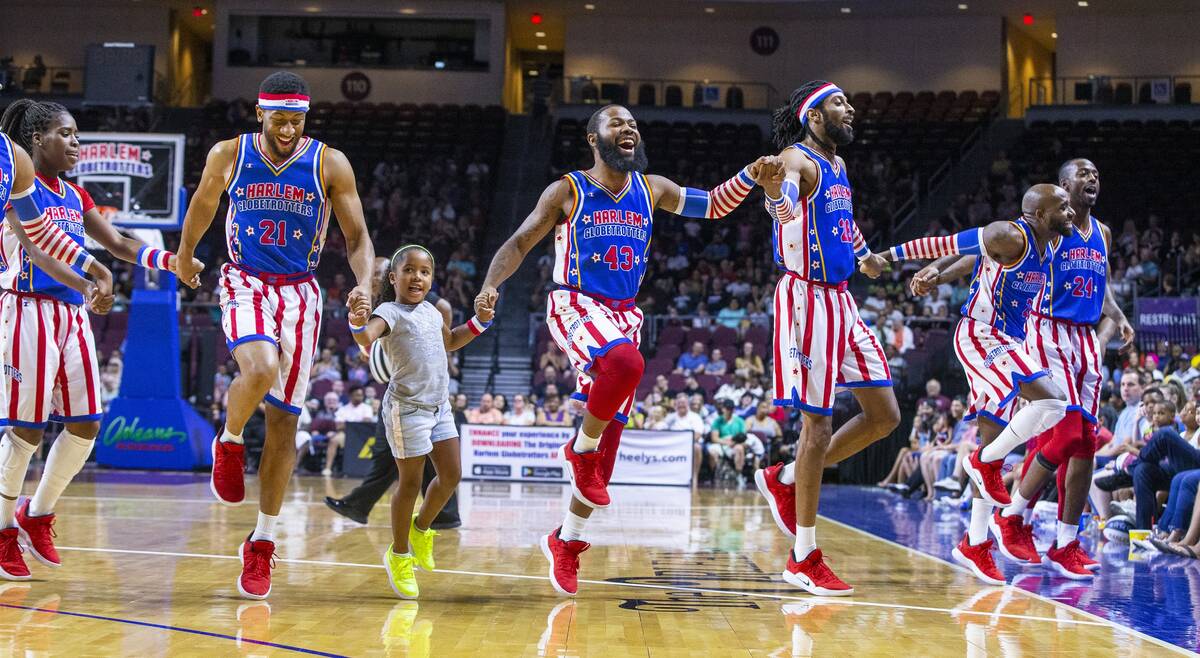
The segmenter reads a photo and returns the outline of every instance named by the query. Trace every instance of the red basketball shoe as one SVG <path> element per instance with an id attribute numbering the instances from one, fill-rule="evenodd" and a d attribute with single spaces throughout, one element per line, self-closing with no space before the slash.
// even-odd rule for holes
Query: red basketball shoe
<path id="1" fill-rule="evenodd" d="M 1066 547 L 1072 550 L 1076 554 L 1080 564 L 1090 571 L 1095 572 L 1101 570 L 1101 563 L 1093 559 L 1082 546 L 1077 539 Z"/>
<path id="2" fill-rule="evenodd" d="M 222 441 L 219 434 L 212 442 L 211 446 L 213 465 L 210 480 L 210 490 L 220 503 L 229 506 L 241 505 L 245 498 L 244 474 L 245 466 L 245 445 Z"/>
<path id="3" fill-rule="evenodd" d="M 1079 553 L 1075 550 L 1078 544 L 1078 540 L 1074 540 L 1065 547 L 1059 548 L 1056 543 L 1047 550 L 1045 564 L 1047 568 L 1061 576 L 1074 580 L 1085 580 L 1093 578 L 1094 574 L 1079 559 Z"/>
<path id="4" fill-rule="evenodd" d="M 573 596 L 577 593 L 578 585 L 579 555 L 590 547 L 589 543 L 579 540 L 564 541 L 559 538 L 560 527 L 542 538 L 541 543 L 542 552 L 550 564 L 549 571 L 550 581 L 555 590 L 564 595 Z"/>
<path id="5" fill-rule="evenodd" d="M 18 541 L 19 529 L 15 527 L 0 530 L 0 577 L 9 580 L 27 580 L 31 579 L 31 574 L 22 556 L 22 550 Z"/>
<path id="6" fill-rule="evenodd" d="M 1033 542 L 1032 526 L 1025 526 L 1022 516 L 1004 516 L 998 508 L 989 519 L 989 528 L 994 536 L 998 538 L 997 544 L 1001 553 L 1008 559 L 1021 564 L 1041 564 L 1041 559 Z"/>
<path id="7" fill-rule="evenodd" d="M 1008 506 L 1011 502 L 1011 498 L 1003 483 L 1002 470 L 1004 463 L 1003 459 L 992 462 L 983 462 L 980 455 L 983 450 L 982 446 L 973 452 L 963 464 L 964 470 L 975 484 L 982 497 L 994 506 Z"/>
<path id="8" fill-rule="evenodd" d="M 814 549 L 804 560 L 796 561 L 794 550 L 789 550 L 789 557 L 786 570 L 782 573 L 784 580 L 812 594 L 820 596 L 847 596 L 854 593 L 853 588 L 837 577 L 824 562 L 822 553 L 820 549 Z"/>
<path id="9" fill-rule="evenodd" d="M 239 553 L 242 564 L 242 571 L 237 583 L 238 591 L 246 598 L 261 600 L 266 598 L 271 590 L 271 570 L 275 567 L 274 556 L 275 543 L 270 541 L 264 540 L 251 541 L 249 538 L 242 544 Z"/>
<path id="10" fill-rule="evenodd" d="M 606 508 L 611 502 L 602 474 L 602 456 L 599 449 L 583 453 L 577 453 L 574 449 L 575 439 L 573 438 L 561 448 L 561 457 L 566 463 L 573 491 L 578 499 L 590 507 L 597 509 Z"/>
<path id="11" fill-rule="evenodd" d="M 991 551 L 994 542 L 989 539 L 974 546 L 970 545 L 968 535 L 964 534 L 963 538 L 952 552 L 954 560 L 969 569 L 977 578 L 986 583 L 994 585 L 1002 585 L 1006 584 L 1005 578 L 996 566 Z"/>
<path id="12" fill-rule="evenodd" d="M 44 565 L 54 568 L 61 566 L 61 560 L 53 543 L 52 539 L 56 534 L 53 528 L 56 518 L 54 514 L 33 517 L 29 515 L 30 500 L 26 499 L 18 509 L 15 516 L 20 532 L 21 538 L 25 540 L 35 558 Z"/>
<path id="13" fill-rule="evenodd" d="M 795 514 L 795 486 L 782 483 L 779 478 L 784 466 L 782 462 L 764 469 L 755 472 L 755 480 L 758 490 L 767 502 L 776 523 L 780 530 L 790 537 L 795 538 L 796 521 Z"/>

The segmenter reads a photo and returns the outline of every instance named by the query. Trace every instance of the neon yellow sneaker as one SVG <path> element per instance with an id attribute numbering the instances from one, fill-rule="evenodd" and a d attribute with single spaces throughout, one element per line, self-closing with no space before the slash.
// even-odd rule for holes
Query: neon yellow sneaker
<path id="1" fill-rule="evenodd" d="M 389 655 L 400 655 L 414 657 L 431 657 L 430 642 L 434 623 L 427 619 L 417 619 L 418 603 L 414 601 L 397 602 L 389 614 L 381 633 L 382 644 Z"/>
<path id="2" fill-rule="evenodd" d="M 384 562 L 392 589 L 400 597 L 406 599 L 416 599 L 419 594 L 419 590 L 414 571 L 414 558 L 411 554 L 403 555 L 398 555 L 393 552 L 391 544 L 384 555 Z"/>
<path id="3" fill-rule="evenodd" d="M 433 538 L 439 534 L 431 529 L 421 531 L 416 528 L 415 523 L 417 517 L 414 515 L 410 528 L 409 537 L 410 549 L 415 559 L 417 568 L 427 572 L 432 572 L 435 568 L 435 563 L 433 555 Z"/>

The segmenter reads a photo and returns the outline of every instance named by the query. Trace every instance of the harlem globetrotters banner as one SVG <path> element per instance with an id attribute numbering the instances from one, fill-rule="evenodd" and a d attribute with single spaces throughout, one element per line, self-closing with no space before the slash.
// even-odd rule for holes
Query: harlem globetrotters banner
<path id="1" fill-rule="evenodd" d="M 66 174 L 89 192 L 101 213 L 120 226 L 165 229 L 177 229 L 183 218 L 183 195 L 184 136 L 175 134 L 101 133 L 81 133 L 80 138 L 80 154 L 76 167 Z"/>
<path id="2" fill-rule="evenodd" d="M 1151 349 L 1159 342 L 1165 340 L 1172 344 L 1195 345 L 1200 344 L 1200 321 L 1197 316 L 1200 312 L 1200 301 L 1196 298 L 1168 297 L 1142 297 L 1137 300 L 1134 320 L 1140 345 L 1147 349 Z"/>
<path id="3" fill-rule="evenodd" d="M 558 458 L 558 450 L 572 435 L 575 429 L 568 427 L 536 427 L 477 425 L 461 426 L 461 461 L 463 477 L 467 479 L 566 482 L 568 478 L 563 462 Z M 624 430 L 612 479 L 612 484 L 674 485 L 690 486 L 692 477 L 693 434 L 688 432 Z"/>

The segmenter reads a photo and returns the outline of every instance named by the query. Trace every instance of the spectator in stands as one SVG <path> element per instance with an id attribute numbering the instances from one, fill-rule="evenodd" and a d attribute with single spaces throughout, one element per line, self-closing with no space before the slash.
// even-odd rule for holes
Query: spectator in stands
<path id="1" fill-rule="evenodd" d="M 677 361 L 675 372 L 677 374 L 691 375 L 703 372 L 704 368 L 708 363 L 708 356 L 704 353 L 705 345 L 697 340 L 692 346 L 690 352 L 680 355 Z"/>
<path id="2" fill-rule="evenodd" d="M 743 346 L 742 354 L 735 359 L 734 370 L 734 374 L 750 379 L 762 377 L 765 373 L 765 367 L 761 357 L 754 353 L 754 345 L 747 341 Z"/>
<path id="3" fill-rule="evenodd" d="M 343 379 L 340 367 L 337 363 L 334 351 L 328 348 L 324 348 L 321 352 L 320 357 L 313 365 L 312 369 L 311 382 L 323 380 L 335 381 Z"/>
<path id="4" fill-rule="evenodd" d="M 762 401 L 756 405 L 755 414 L 746 420 L 746 431 L 756 434 L 765 439 L 773 441 L 782 438 L 782 430 L 778 422 L 771 416 L 772 406 L 770 402 Z"/>
<path id="5" fill-rule="evenodd" d="M 708 305 L 704 302 L 700 302 L 697 306 L 692 322 L 693 328 L 712 328 L 714 321 L 708 310 Z"/>
<path id="6" fill-rule="evenodd" d="M 893 376 L 893 381 L 904 381 L 904 373 L 907 366 L 907 361 L 896 349 L 893 345 L 884 343 L 883 347 L 886 359 Z"/>
<path id="7" fill-rule="evenodd" d="M 736 404 L 741 402 L 742 395 L 745 395 L 748 387 L 746 377 L 736 376 L 731 380 L 726 382 L 720 386 L 713 396 L 714 400 L 720 402 L 727 400 Z M 713 353 L 718 353 L 719 349 Z"/>
<path id="8" fill-rule="evenodd" d="M 509 409 L 506 396 L 502 394 L 495 394 L 493 397 L 493 408 L 501 414 L 502 416 L 507 417 Z"/>
<path id="9" fill-rule="evenodd" d="M 539 370 L 544 370 L 548 366 L 552 366 L 558 371 L 564 371 L 568 368 L 569 364 L 566 354 L 552 343 L 548 343 L 547 347 L 539 358 L 537 366 Z"/>
<path id="10" fill-rule="evenodd" d="M 326 393 L 321 403 L 315 409 L 312 414 L 312 421 L 310 427 L 314 442 L 325 442 L 327 455 L 325 469 L 322 475 L 330 475 L 333 458 L 327 456 L 331 454 L 336 455 L 336 436 L 339 431 L 337 413 L 341 406 L 340 398 L 337 393 L 331 391 Z"/>
<path id="11" fill-rule="evenodd" d="M 746 430 L 745 420 L 734 413 L 735 405 L 732 401 L 725 400 L 720 403 L 721 413 L 712 423 L 707 450 L 709 465 L 714 477 L 718 472 L 720 460 L 727 458 L 734 459 L 738 473 L 739 485 L 745 485 L 745 478 L 742 472 L 745 458 L 745 448 L 744 444 L 735 443 L 733 439 L 735 435 L 744 435 Z"/>
<path id="12" fill-rule="evenodd" d="M 106 364 L 100 376 L 100 398 L 103 411 L 107 411 L 111 401 L 118 397 L 120 388 L 122 369 L 120 361 L 111 359 Z M 216 382 L 214 382 L 214 400 L 221 400 L 228 388 L 228 384 L 218 392 Z"/>
<path id="13" fill-rule="evenodd" d="M 485 392 L 480 398 L 478 406 L 467 411 L 466 416 L 469 423 L 474 424 L 481 424 L 496 425 L 503 424 L 503 413 L 494 407 L 494 396 L 489 392 Z"/>
<path id="14" fill-rule="evenodd" d="M 564 382 L 564 379 L 559 370 L 553 365 L 546 365 L 542 370 L 542 381 L 535 389 L 535 393 L 539 399 L 545 399 L 548 393 L 547 388 L 554 387 L 556 393 Z"/>
<path id="15" fill-rule="evenodd" d="M 932 436 L 934 409 L 928 402 L 920 401 L 918 405 L 910 434 L 908 446 L 902 448 L 897 455 L 891 470 L 885 478 L 879 482 L 876 486 L 897 488 L 903 493 L 908 493 L 908 486 L 904 483 L 918 466 L 920 453 L 925 446 L 929 444 Z"/>
<path id="16" fill-rule="evenodd" d="M 666 416 L 663 429 L 671 431 L 689 431 L 693 433 L 694 446 L 693 463 L 693 488 L 699 483 L 699 472 L 702 461 L 702 449 L 705 430 L 703 418 L 689 407 L 689 398 L 686 394 L 680 393 L 675 396 L 673 400 L 672 412 Z"/>
<path id="17" fill-rule="evenodd" d="M 718 324 L 733 329 L 737 329 L 742 321 L 746 316 L 746 312 L 736 296 L 729 300 L 729 304 L 718 313 L 717 320 Z"/>
<path id="18" fill-rule="evenodd" d="M 704 367 L 704 374 L 720 377 L 725 375 L 727 371 L 727 364 L 723 357 L 722 351 L 718 348 L 713 350 L 711 358 Z"/>
<path id="19" fill-rule="evenodd" d="M 468 422 L 466 415 L 468 408 L 468 396 L 464 393 L 458 393 L 452 396 L 452 410 L 456 427 L 460 428 Z"/>
<path id="20" fill-rule="evenodd" d="M 528 403 L 526 396 L 518 393 L 514 397 L 512 408 L 505 416 L 504 424 L 514 426 L 530 426 L 535 424 L 536 420 L 536 413 Z"/>
<path id="21" fill-rule="evenodd" d="M 336 424 L 336 431 L 328 435 L 325 464 L 321 475 L 328 476 L 332 475 L 332 467 L 338 451 L 345 446 L 345 423 L 374 423 L 377 419 L 377 414 L 373 406 L 366 402 L 364 390 L 361 386 L 355 386 L 350 389 L 348 405 L 340 405 L 340 401 L 334 412 L 334 420 Z M 337 396 L 332 391 L 326 395 L 326 411 L 330 408 L 331 396 Z"/>
<path id="22" fill-rule="evenodd" d="M 891 318 L 884 330 L 884 342 L 893 345 L 900 354 L 902 355 L 914 347 L 914 336 L 912 331 L 905 323 L 903 314 L 896 312 Z"/>
<path id="23" fill-rule="evenodd" d="M 656 404 L 645 408 L 648 409 L 645 420 L 643 424 L 644 429 L 655 431 L 661 431 L 666 429 L 666 421 L 667 411 L 661 404 Z"/>
<path id="24" fill-rule="evenodd" d="M 1154 406 L 1152 420 L 1155 430 L 1150 439 L 1140 451 L 1137 460 L 1130 468 L 1134 483 L 1136 510 L 1135 529 L 1150 529 L 1152 520 L 1158 511 L 1157 492 L 1168 489 L 1174 476 L 1184 471 L 1200 469 L 1200 451 L 1189 444 L 1175 428 L 1176 407 L 1168 401 L 1161 401 Z"/>
<path id="25" fill-rule="evenodd" d="M 746 392 L 741 395 L 738 405 L 735 410 L 736 415 L 745 419 L 751 418 L 756 412 L 758 404 L 758 400 L 753 394 Z"/>
<path id="26" fill-rule="evenodd" d="M 929 404 L 935 411 L 942 412 L 947 412 L 951 411 L 951 400 L 941 393 L 942 389 L 939 379 L 929 379 L 925 386 L 926 395 L 918 400 L 918 407 L 923 403 Z"/>
<path id="27" fill-rule="evenodd" d="M 574 423 L 571 415 L 567 410 L 562 408 L 561 399 L 559 395 L 550 395 L 545 400 L 542 407 L 538 410 L 536 424 L 539 426 L 558 426 L 569 427 Z"/>

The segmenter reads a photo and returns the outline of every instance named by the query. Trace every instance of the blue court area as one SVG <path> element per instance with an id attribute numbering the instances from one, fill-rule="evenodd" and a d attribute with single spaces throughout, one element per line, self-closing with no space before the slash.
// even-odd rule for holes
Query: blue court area
<path id="1" fill-rule="evenodd" d="M 1200 650 L 1200 561 L 1154 553 L 1130 553 L 1128 544 L 1105 541 L 1094 528 L 1081 536 L 1081 542 L 1103 566 L 1093 582 L 1078 582 L 1054 575 L 1040 567 L 1019 567 L 996 552 L 997 563 L 1013 585 L 1192 651 Z M 951 552 L 966 530 L 967 513 L 948 506 L 938 506 L 919 500 L 910 500 L 876 487 L 827 486 L 822 489 L 820 515 L 952 563 Z M 1053 527 L 1037 528 L 1036 544 L 1042 552 L 1053 541 Z"/>

